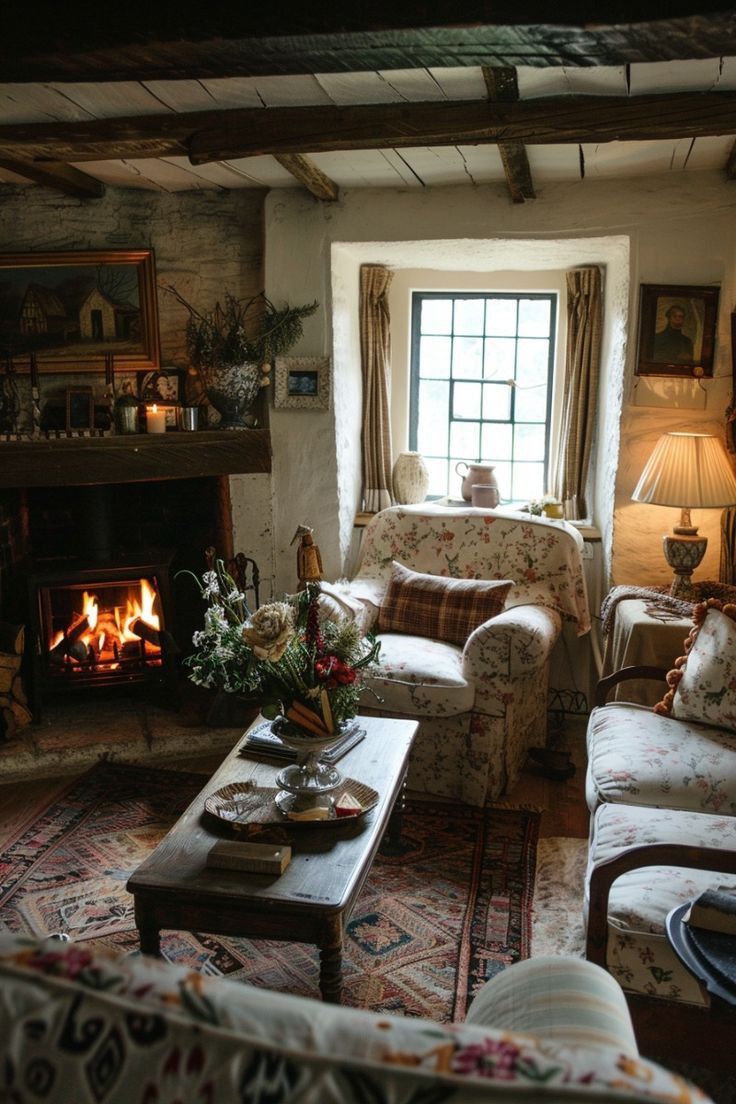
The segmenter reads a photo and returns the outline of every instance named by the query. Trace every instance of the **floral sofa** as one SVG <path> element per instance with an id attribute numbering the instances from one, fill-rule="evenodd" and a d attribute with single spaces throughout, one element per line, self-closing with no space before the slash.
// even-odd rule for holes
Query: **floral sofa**
<path id="1" fill-rule="evenodd" d="M 589 715 L 586 797 L 592 815 L 585 896 L 588 958 L 606 967 L 625 989 L 640 1039 L 644 1039 L 648 1053 L 666 1055 L 683 1044 L 670 1029 L 676 1015 L 690 1053 L 713 1065 L 733 1063 L 732 1052 L 723 1045 L 736 1029 L 736 1017 L 722 1014 L 705 983 L 684 966 L 666 935 L 667 914 L 713 887 L 736 892 L 736 606 L 724 607 L 713 599 L 694 608 L 694 626 L 661 687 L 662 700 L 654 708 L 618 701 L 599 704 Z M 641 677 L 649 668 L 627 668 L 619 676 Z M 601 683 L 604 692 L 617 684 L 615 674 Z"/>
<path id="2" fill-rule="evenodd" d="M 502 972 L 478 992 L 466 1024 L 444 1024 L 341 1008 L 196 973 L 168 963 L 139 956 L 109 959 L 89 944 L 42 942 L 4 932 L 0 937 L 0 1098 L 16 1104 L 170 1104 L 178 1100 L 213 1104 L 431 1104 L 506 1101 L 521 1104 L 597 1104 L 608 1102 L 707 1104 L 707 1097 L 683 1080 L 639 1056 L 621 990 L 602 969 L 574 958 L 541 958 L 519 963 Z"/>
<path id="3" fill-rule="evenodd" d="M 545 743 L 549 659 L 564 620 L 574 623 L 579 635 L 589 631 L 590 625 L 581 558 L 582 538 L 570 524 L 509 511 L 423 505 L 390 507 L 374 516 L 364 531 L 359 568 L 352 581 L 331 589 L 334 596 L 358 609 L 364 629 L 380 627 L 381 606 L 395 561 L 417 572 L 458 579 L 512 581 L 503 612 L 475 628 L 462 645 L 399 632 L 378 632 L 381 643 L 380 669 L 369 680 L 360 711 L 416 718 L 421 722 L 409 764 L 408 786 L 478 806 L 497 797 L 515 784 L 530 745 Z"/>

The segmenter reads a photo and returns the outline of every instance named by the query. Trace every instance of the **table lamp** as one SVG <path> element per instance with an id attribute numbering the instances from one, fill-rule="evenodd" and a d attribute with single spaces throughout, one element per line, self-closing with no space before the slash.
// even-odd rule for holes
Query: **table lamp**
<path id="1" fill-rule="evenodd" d="M 643 471 L 632 496 L 633 501 L 681 508 L 680 522 L 673 527 L 673 535 L 663 535 L 664 555 L 675 574 L 669 594 L 680 599 L 693 600 L 695 592 L 690 579 L 693 571 L 702 561 L 707 545 L 707 538 L 697 536 L 697 526 L 692 526 L 690 514 L 692 508 L 720 508 L 736 504 L 736 482 L 725 447 L 719 438 L 706 434 L 671 432 L 660 437 Z"/>

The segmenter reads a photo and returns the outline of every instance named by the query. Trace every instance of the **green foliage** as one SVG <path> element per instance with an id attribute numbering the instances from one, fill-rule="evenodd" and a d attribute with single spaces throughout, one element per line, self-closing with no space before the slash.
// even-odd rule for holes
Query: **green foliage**
<path id="1" fill-rule="evenodd" d="M 193 366 L 204 370 L 208 368 L 236 366 L 248 362 L 254 362 L 259 365 L 272 362 L 275 357 L 286 354 L 302 336 L 304 319 L 315 313 L 318 305 L 317 301 L 300 307 L 278 307 L 266 297 L 263 292 L 249 299 L 240 299 L 226 291 L 222 302 L 218 301 L 212 310 L 201 312 L 188 303 L 172 285 L 162 285 L 189 313 L 186 329 L 187 350 Z"/>

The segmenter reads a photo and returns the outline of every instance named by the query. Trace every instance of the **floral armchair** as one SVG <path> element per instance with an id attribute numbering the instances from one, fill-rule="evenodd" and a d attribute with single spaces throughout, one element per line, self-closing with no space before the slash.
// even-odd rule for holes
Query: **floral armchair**
<path id="1" fill-rule="evenodd" d="M 514 786 L 530 745 L 545 742 L 549 659 L 564 619 L 574 623 L 580 635 L 590 628 L 581 557 L 582 538 L 571 525 L 508 511 L 423 505 L 390 507 L 374 516 L 365 529 L 359 567 L 351 582 L 332 588 L 334 595 L 357 610 L 364 628 L 378 630 L 381 648 L 378 672 L 367 680 L 360 712 L 417 718 L 421 721 L 409 764 L 408 787 L 480 806 Z M 380 631 L 381 613 L 394 561 L 417 572 L 454 579 L 512 581 L 503 612 L 475 627 L 462 644 L 396 631 Z"/>

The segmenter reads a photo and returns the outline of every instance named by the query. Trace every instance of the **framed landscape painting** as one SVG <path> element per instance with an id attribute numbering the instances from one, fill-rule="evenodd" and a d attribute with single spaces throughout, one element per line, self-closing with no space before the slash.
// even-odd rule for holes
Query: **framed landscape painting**
<path id="1" fill-rule="evenodd" d="M 637 375 L 712 377 L 719 294 L 718 286 L 641 285 Z"/>
<path id="2" fill-rule="evenodd" d="M 110 355 L 117 371 L 156 369 L 160 362 L 154 259 L 150 250 L 0 253 L 0 362 L 17 369 L 28 366 L 33 353 L 40 371 L 102 371 Z"/>

